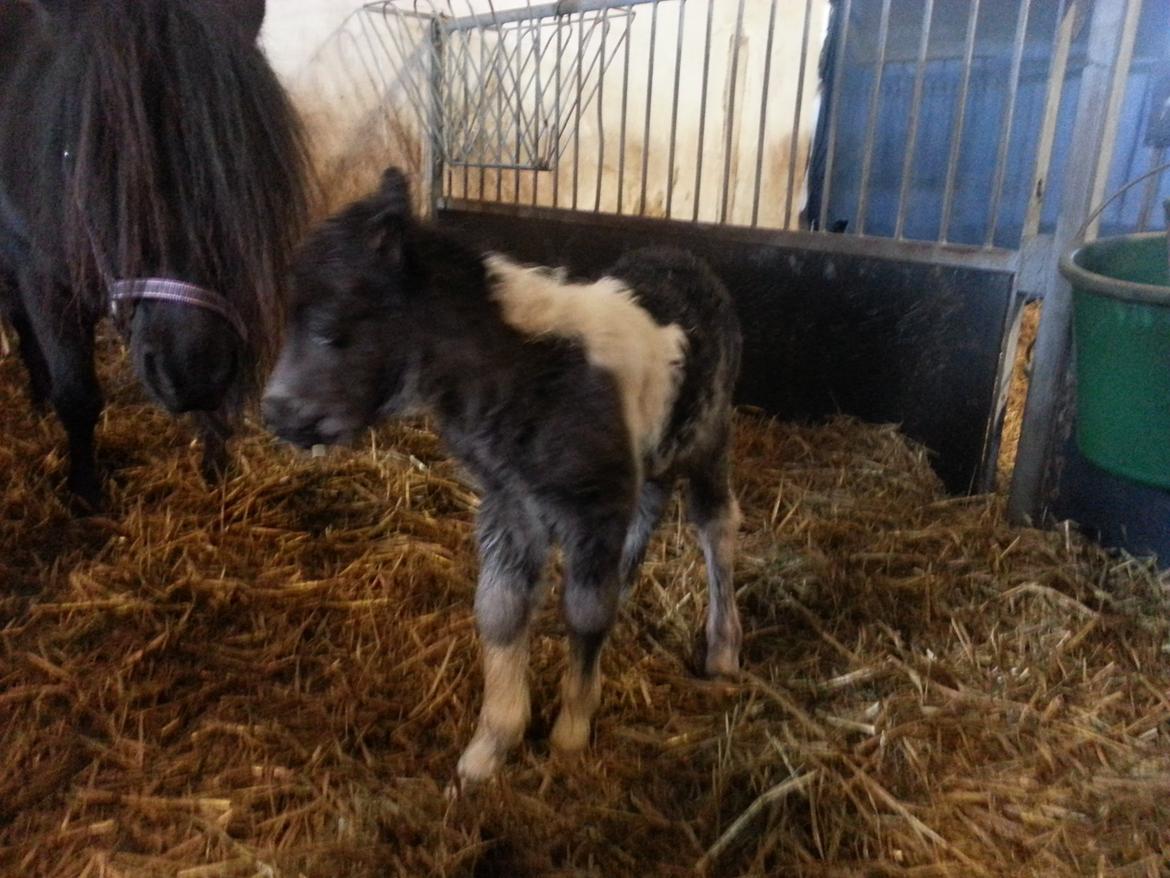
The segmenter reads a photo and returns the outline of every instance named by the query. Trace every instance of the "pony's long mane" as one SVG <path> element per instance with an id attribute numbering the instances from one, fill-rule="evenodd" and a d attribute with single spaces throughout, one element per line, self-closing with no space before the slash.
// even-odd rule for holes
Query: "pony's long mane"
<path id="1" fill-rule="evenodd" d="M 63 258 L 74 290 L 86 297 L 101 297 L 107 278 L 164 273 L 214 288 L 234 304 L 249 327 L 257 363 L 266 360 L 279 333 L 283 285 L 291 252 L 304 230 L 308 214 L 308 154 L 302 130 L 287 97 L 266 61 L 221 4 L 186 0 L 75 0 L 71 12 L 54 23 L 53 49 L 38 103 L 38 116 L 59 133 L 42 139 L 33 157 L 43 187 L 60 189 L 30 206 L 35 245 Z"/>

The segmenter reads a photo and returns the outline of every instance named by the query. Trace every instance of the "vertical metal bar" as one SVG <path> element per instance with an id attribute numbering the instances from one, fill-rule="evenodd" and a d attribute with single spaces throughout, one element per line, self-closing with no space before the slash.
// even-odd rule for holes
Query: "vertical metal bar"
<path id="1" fill-rule="evenodd" d="M 665 218 L 671 218 L 674 186 L 674 171 L 677 131 L 678 109 L 682 55 L 684 40 L 685 16 L 686 0 L 678 0 L 678 16 L 677 35 L 670 132 L 667 168 L 667 189 L 665 209 Z"/>
<path id="2" fill-rule="evenodd" d="M 580 156 L 580 124 L 582 107 L 583 79 L 583 64 L 585 21 L 585 13 L 581 12 L 578 21 L 578 31 L 576 71 L 576 95 L 574 105 L 574 120 L 573 147 L 574 151 L 572 185 L 571 209 L 576 210 L 578 205 L 579 176 Z"/>
<path id="3" fill-rule="evenodd" d="M 1027 241 L 1038 233 L 1044 202 L 1044 195 L 1047 185 L 1057 121 L 1061 103 L 1074 22 L 1077 13 L 1075 8 L 1066 11 L 1066 0 L 1060 0 L 1056 19 L 1046 93 L 1044 114 L 1032 170 L 1030 176 L 1029 201 L 1021 236 L 1021 244 L 1026 245 Z"/>
<path id="4" fill-rule="evenodd" d="M 541 22 L 537 21 L 534 33 L 535 61 L 535 108 L 536 125 L 534 134 L 532 182 L 532 195 L 531 202 L 532 206 L 536 206 L 538 202 L 539 180 L 539 166 L 541 162 L 541 150 L 540 146 L 541 128 L 544 123 L 543 86 L 542 77 L 543 51 L 541 43 L 542 26 Z"/>
<path id="5" fill-rule="evenodd" d="M 1144 232 L 1149 228 L 1150 216 L 1160 190 L 1164 172 L 1151 175 L 1146 181 L 1143 198 L 1138 217 L 1138 232 Z M 1166 160 L 1166 147 L 1157 149 L 1153 154 L 1151 168 L 1164 164 Z"/>
<path id="6" fill-rule="evenodd" d="M 443 40 L 444 36 L 439 19 L 437 17 L 430 24 L 430 37 L 433 53 L 432 86 L 432 115 L 434 127 L 434 148 L 431 156 L 430 181 L 430 189 L 426 216 L 433 216 L 442 201 L 442 179 L 444 163 L 442 110 L 443 106 Z"/>
<path id="7" fill-rule="evenodd" d="M 1128 0 L 1122 33 L 1117 50 L 1115 70 L 1108 102 L 1105 109 L 1103 142 L 1099 154 L 1093 189 L 1093 203 L 1098 204 L 1104 199 L 1117 135 L 1118 125 L 1132 59 L 1137 27 L 1141 14 L 1142 0 Z M 1096 239 L 1101 218 L 1099 214 L 1091 220 L 1085 233 L 1085 240 Z"/>
<path id="8" fill-rule="evenodd" d="M 846 60 L 846 45 L 850 26 L 851 0 L 845 0 L 840 9 L 840 31 L 835 60 L 833 84 L 830 99 L 831 103 L 828 130 L 828 141 L 825 168 L 822 183 L 821 203 L 818 220 L 821 229 L 825 228 L 829 210 L 839 117 L 839 108 L 842 98 L 843 73 Z"/>
<path id="9" fill-rule="evenodd" d="M 970 0 L 970 4 L 966 31 L 961 78 L 952 131 L 938 237 L 940 243 L 948 240 L 954 202 L 955 185 L 965 125 L 965 116 L 974 55 L 974 48 L 981 0 Z"/>
<path id="10" fill-rule="evenodd" d="M 644 217 L 645 213 L 648 176 L 648 162 L 650 150 L 650 128 L 651 118 L 657 23 L 658 0 L 654 0 L 652 5 L 650 37 L 647 67 L 647 83 L 644 126 L 642 148 L 641 182 L 640 186 L 639 215 Z"/>
<path id="11" fill-rule="evenodd" d="M 553 189 L 553 208 L 559 207 L 560 147 L 560 138 L 562 127 L 562 76 L 561 65 L 563 54 L 563 17 L 558 15 L 556 19 L 556 56 L 555 79 L 555 99 L 554 106 L 555 128 L 552 139 Z"/>
<path id="12" fill-rule="evenodd" d="M 1020 71 L 1025 43 L 1031 0 L 1021 0 L 1017 19 L 1012 58 L 1009 89 L 1001 126 L 995 171 L 991 192 L 992 199 L 989 214 L 989 220 L 984 242 L 985 246 L 992 246 L 997 228 L 1002 198 L 1002 193 L 1014 119 L 1015 108 L 1019 86 Z"/>
<path id="13" fill-rule="evenodd" d="M 483 139 L 486 135 L 486 109 L 480 109 L 484 114 L 484 121 L 479 126 L 481 145 L 480 144 L 481 159 L 479 171 L 479 201 L 485 201 L 485 182 L 486 172 L 483 159 L 485 158 Z M 486 34 L 480 30 L 477 34 L 479 41 L 479 64 L 480 68 L 478 86 L 482 96 L 487 84 L 487 77 L 484 71 Z"/>
<path id="14" fill-rule="evenodd" d="M 596 92 L 597 108 L 597 130 L 598 150 L 596 184 L 593 212 L 600 213 L 600 207 L 604 169 L 605 136 L 604 123 L 604 83 L 606 64 L 606 47 L 609 25 L 608 8 L 603 13 L 605 17 L 601 30 L 600 53 L 600 63 L 598 71 L 598 87 Z"/>
<path id="15" fill-rule="evenodd" d="M 759 204 L 762 185 L 763 155 L 767 117 L 767 112 L 777 4 L 777 0 L 772 0 L 770 7 L 767 39 L 766 43 L 758 135 L 757 139 L 751 224 L 754 228 L 758 224 Z M 806 26 L 805 35 L 807 40 L 807 23 L 808 8 L 806 4 Z"/>
<path id="16" fill-rule="evenodd" d="M 904 237 L 905 219 L 913 169 L 913 160 L 916 149 L 918 130 L 921 112 L 922 97 L 932 21 L 934 0 L 923 0 L 924 6 L 912 96 L 909 128 L 903 163 L 895 229 L 895 238 L 900 239 Z"/>
<path id="17" fill-rule="evenodd" d="M 735 103 L 738 75 L 739 48 L 742 37 L 742 28 L 745 0 L 739 0 L 735 33 L 731 48 L 732 52 L 730 79 L 725 127 L 723 175 L 720 214 L 720 223 L 726 223 L 730 189 L 731 152 L 734 133 L 735 111 Z"/>
<path id="18" fill-rule="evenodd" d="M 697 153 L 692 220 L 697 221 L 699 216 L 706 114 L 706 105 L 707 101 L 713 14 L 715 0 L 707 0 L 708 4 L 705 29 L 704 55 L 699 114 L 699 126 L 697 142 Z"/>
<path id="19" fill-rule="evenodd" d="M 857 229 L 858 234 L 864 234 L 868 206 L 873 146 L 875 136 L 880 95 L 888 46 L 889 23 L 891 0 L 882 0 L 878 39 L 880 46 L 874 73 L 874 84 L 868 111 L 866 134 L 864 142 L 858 204 Z"/>
<path id="20" fill-rule="evenodd" d="M 523 48 L 524 30 L 522 25 L 517 25 L 516 30 L 517 49 L 516 53 L 516 64 L 517 68 L 515 88 L 516 114 L 516 125 L 517 129 L 514 156 L 516 168 L 514 172 L 514 185 L 513 204 L 519 204 L 520 196 L 520 183 L 521 173 L 519 169 L 522 162 L 522 145 L 525 139 L 523 129 L 525 125 L 523 118 L 522 106 L 525 92 L 520 88 L 519 84 L 523 79 Z"/>
<path id="21" fill-rule="evenodd" d="M 628 6 L 626 10 L 628 16 L 626 26 L 624 53 L 619 146 L 617 194 L 617 214 L 621 215 L 624 209 L 623 198 L 626 148 L 629 70 L 630 66 L 633 16 L 632 6 Z"/>
<path id="22" fill-rule="evenodd" d="M 464 43 L 462 59 L 462 81 L 465 111 L 470 113 L 470 90 L 469 55 L 468 44 L 474 34 L 466 33 L 461 35 L 461 39 Z M 469 151 L 467 140 L 465 135 L 460 145 L 463 164 L 463 175 L 461 196 L 464 200 L 468 199 L 469 181 L 470 174 Z"/>
<path id="23" fill-rule="evenodd" d="M 801 115 L 808 51 L 812 0 L 806 0 L 803 26 L 801 50 L 793 122 L 790 145 L 784 217 L 784 229 L 789 229 L 791 223 L 792 203 L 794 195 L 796 165 L 798 154 Z"/>

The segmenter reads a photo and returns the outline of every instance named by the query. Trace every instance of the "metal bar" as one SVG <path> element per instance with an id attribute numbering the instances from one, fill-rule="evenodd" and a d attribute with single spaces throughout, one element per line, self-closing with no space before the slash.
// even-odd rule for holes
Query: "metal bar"
<path id="1" fill-rule="evenodd" d="M 1017 20 L 1007 101 L 1002 120 L 995 172 L 991 192 L 992 199 L 989 214 L 989 220 L 984 242 L 988 247 L 993 243 L 998 224 L 1007 159 L 1010 145 L 1016 103 L 1019 87 L 1020 71 L 1026 36 L 1031 0 L 1021 0 Z"/>
<path id="2" fill-rule="evenodd" d="M 913 169 L 913 160 L 916 149 L 926 65 L 933 12 L 934 0 L 923 0 L 924 6 L 914 83 L 912 95 L 909 128 L 902 169 L 902 173 L 894 237 L 901 239 L 904 235 L 905 219 Z"/>
<path id="3" fill-rule="evenodd" d="M 843 74 L 846 58 L 846 47 L 850 24 L 851 6 L 852 0 L 844 0 L 840 15 L 840 31 L 835 60 L 833 87 L 830 98 L 831 104 L 828 131 L 828 141 L 825 168 L 822 181 L 821 203 L 818 220 L 821 229 L 825 228 L 829 210 L 833 171 L 835 156 Z"/>
<path id="4" fill-rule="evenodd" d="M 429 34 L 433 51 L 432 88 L 433 112 L 435 128 L 434 141 L 437 147 L 431 157 L 431 167 L 429 171 L 429 183 L 430 187 L 426 215 L 432 216 L 441 204 L 443 180 L 442 175 L 444 166 L 442 116 L 443 108 L 443 50 L 445 35 L 436 20 L 430 25 Z M 436 189 L 439 194 L 436 198 Z"/>
<path id="5" fill-rule="evenodd" d="M 762 184 L 763 154 L 765 137 L 772 57 L 777 6 L 777 0 L 772 0 L 770 6 L 767 41 L 766 42 L 760 113 L 756 151 L 756 160 L 754 176 L 753 201 L 751 223 L 753 227 L 758 225 L 759 202 Z M 805 36 L 807 39 L 807 17 L 810 4 L 806 4 L 806 21 Z"/>
<path id="6" fill-rule="evenodd" d="M 784 218 L 784 228 L 789 229 L 791 225 L 792 202 L 794 194 L 796 162 L 798 155 L 800 124 L 808 50 L 812 0 L 806 0 L 802 36 L 801 50 L 789 157 Z"/>
<path id="7" fill-rule="evenodd" d="M 574 114 L 573 151 L 574 149 L 571 206 L 575 210 L 578 204 L 580 153 L 581 101 L 583 90 L 583 68 L 584 38 L 585 28 L 583 12 L 579 19 L 576 67 L 576 93 Z"/>
<path id="8" fill-rule="evenodd" d="M 1127 77 L 1132 55 L 1132 34 L 1141 0 L 1129 0 L 1124 9 L 1120 3 L 1096 3 L 1092 8 L 1085 65 L 1083 69 L 1057 224 L 1053 237 L 1052 256 L 1047 267 L 1043 311 L 1033 354 L 1033 364 L 1008 505 L 1008 517 L 1015 522 L 1041 523 L 1049 487 L 1049 467 L 1058 437 L 1057 426 L 1065 393 L 1071 347 L 1071 288 L 1058 272 L 1057 257 L 1071 247 L 1096 200 L 1094 177 L 1109 167 L 1112 134 L 1108 126 L 1108 113 L 1101 112 Z"/>
<path id="9" fill-rule="evenodd" d="M 444 29 L 448 31 L 471 29 L 480 29 L 484 27 L 535 19 L 552 18 L 592 12 L 602 12 L 619 7 L 632 7 L 658 2 L 658 0 L 564 0 L 558 3 L 548 3 L 535 6 L 501 10 L 492 15 L 474 14 L 445 21 Z"/>
<path id="10" fill-rule="evenodd" d="M 961 79 L 952 130 L 938 239 L 944 242 L 948 240 L 954 200 L 955 185 L 965 124 L 965 117 L 974 53 L 977 25 L 981 0 L 970 0 L 970 4 L 966 31 Z"/>
<path id="11" fill-rule="evenodd" d="M 697 221 L 699 216 L 706 114 L 706 108 L 708 89 L 708 80 L 710 60 L 713 11 L 715 0 L 707 0 L 708 4 L 705 30 L 704 55 L 699 115 L 699 124 L 693 210 L 692 220 Z"/>
<path id="12" fill-rule="evenodd" d="M 600 56 L 601 61 L 598 73 L 597 102 L 597 129 L 598 151 L 595 195 L 593 211 L 599 213 L 600 207 L 604 169 L 605 136 L 604 125 L 604 80 L 606 65 L 606 41 L 609 28 L 608 13 L 607 9 L 601 32 Z"/>
<path id="13" fill-rule="evenodd" d="M 516 119 L 517 133 L 514 153 L 515 157 L 515 162 L 518 167 L 522 164 L 522 144 L 524 140 L 523 132 L 524 122 L 522 118 L 523 92 L 517 87 L 514 91 L 516 107 Z M 516 37 L 517 43 L 516 60 L 517 64 L 521 65 L 523 38 L 523 32 L 517 29 Z M 514 173 L 514 180 L 513 203 L 519 203 L 520 187 L 520 174 L 518 170 Z M 523 76 L 522 66 L 517 72 L 515 79 L 517 81 L 522 80 Z"/>
<path id="14" fill-rule="evenodd" d="M 466 43 L 470 39 L 470 35 L 463 35 L 464 49 L 462 53 L 462 71 L 465 113 L 469 102 L 468 85 L 470 81 L 468 61 L 468 53 Z M 465 164 L 463 168 L 462 183 L 462 195 L 466 198 L 468 194 L 470 171 L 469 165 Z M 461 143 L 461 151 L 464 156 L 470 151 L 465 139 Z"/>
<path id="15" fill-rule="evenodd" d="M 640 184 L 639 215 L 645 215 L 646 200 L 648 177 L 648 164 L 650 149 L 650 131 L 657 24 L 658 0 L 653 0 L 652 6 L 649 49 L 647 67 L 647 83 L 644 126 L 642 148 L 641 180 Z"/>
<path id="16" fill-rule="evenodd" d="M 479 57 L 480 71 L 478 81 L 481 102 L 486 88 L 486 80 L 483 74 L 483 70 L 486 41 L 486 34 L 478 31 L 479 41 Z M 479 173 L 479 200 L 483 202 L 485 194 L 485 187 L 486 169 L 481 161 Z M 481 143 L 486 134 L 485 128 L 486 120 L 480 124 L 480 137 Z M 480 158 L 486 158 L 485 154 Z"/>
<path id="17" fill-rule="evenodd" d="M 541 78 L 544 54 L 541 44 L 542 29 L 538 26 L 535 30 L 534 37 L 534 49 L 536 57 L 535 65 L 535 82 L 536 92 L 535 103 L 536 127 L 533 157 L 532 186 L 531 204 L 535 206 L 538 202 L 539 180 L 539 172 L 537 165 L 542 164 L 540 142 L 541 128 L 544 123 L 543 117 L 544 107 L 543 86 Z M 531 10 L 531 0 L 526 0 L 527 5 Z"/>
<path id="18" fill-rule="evenodd" d="M 1038 234 L 1041 219 L 1061 101 L 1074 23 L 1077 16 L 1076 1 L 1066 11 L 1066 0 L 1061 0 L 1057 13 L 1045 101 L 1045 107 L 1032 172 L 1030 176 L 1029 200 L 1020 240 L 1024 242 Z"/>
<path id="19" fill-rule="evenodd" d="M 668 152 L 667 175 L 667 189 L 665 209 L 665 217 L 670 218 L 672 211 L 674 184 L 674 169 L 677 133 L 678 108 L 680 84 L 681 64 L 684 39 L 685 17 L 686 0 L 678 0 L 678 15 L 677 36 L 670 133 Z"/>
<path id="20" fill-rule="evenodd" d="M 732 53 L 729 91 L 725 124 L 724 160 L 720 217 L 720 223 L 726 222 L 730 188 L 731 150 L 734 135 L 735 103 L 738 74 L 739 48 L 742 37 L 742 29 L 745 0 L 739 0 L 737 12 L 736 27 L 731 49 Z"/>
<path id="21" fill-rule="evenodd" d="M 623 195 L 626 151 L 627 121 L 628 93 L 628 79 L 630 64 L 630 52 L 632 40 L 630 33 L 630 26 L 628 23 L 625 38 L 621 109 L 619 144 L 619 158 L 617 188 L 617 214 L 623 214 Z M 629 14 L 632 9 L 632 5 L 626 9 Z"/>
<path id="22" fill-rule="evenodd" d="M 868 206 L 873 146 L 876 130 L 878 110 L 888 44 L 889 23 L 891 0 L 882 0 L 878 39 L 880 46 L 879 53 L 875 66 L 875 79 L 868 111 L 866 134 L 864 143 L 859 193 L 857 224 L 857 234 L 864 234 Z"/>
<path id="23" fill-rule="evenodd" d="M 562 120 L 562 76 L 561 65 L 563 54 L 563 18 L 557 18 L 556 23 L 557 48 L 555 74 L 555 101 L 554 105 L 555 127 L 553 138 L 553 153 L 551 157 L 554 168 L 553 181 L 553 207 L 559 206 L 560 151 L 559 143 Z"/>
<path id="24" fill-rule="evenodd" d="M 1148 229 L 1150 216 L 1161 188 L 1163 172 L 1148 176 L 1138 218 L 1138 231 L 1143 232 Z M 1166 148 L 1162 147 L 1154 151 L 1151 167 L 1155 167 L 1165 164 L 1166 158 Z"/>
<path id="25" fill-rule="evenodd" d="M 1128 0 L 1126 15 L 1121 38 L 1117 50 L 1117 64 L 1105 113 L 1103 141 L 1098 156 L 1098 163 L 1093 185 L 1093 202 L 1098 203 L 1105 197 L 1116 139 L 1119 119 L 1128 80 L 1129 67 L 1132 59 L 1137 27 L 1140 17 L 1142 0 Z M 1099 214 L 1090 221 L 1085 233 L 1085 240 L 1096 238 L 1100 220 Z"/>

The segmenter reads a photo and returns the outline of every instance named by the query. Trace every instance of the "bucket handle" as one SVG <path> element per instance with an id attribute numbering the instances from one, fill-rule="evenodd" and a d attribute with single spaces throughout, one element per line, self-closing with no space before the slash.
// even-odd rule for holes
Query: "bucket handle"
<path id="1" fill-rule="evenodd" d="M 1126 183 L 1111 195 L 1091 212 L 1078 231 L 1074 239 L 1077 243 L 1083 243 L 1085 234 L 1090 224 L 1111 204 L 1118 198 L 1138 184 L 1155 175 L 1170 169 L 1170 162 L 1164 162 L 1148 170 L 1142 174 Z M 1170 224 L 1170 216 L 1167 223 Z"/>

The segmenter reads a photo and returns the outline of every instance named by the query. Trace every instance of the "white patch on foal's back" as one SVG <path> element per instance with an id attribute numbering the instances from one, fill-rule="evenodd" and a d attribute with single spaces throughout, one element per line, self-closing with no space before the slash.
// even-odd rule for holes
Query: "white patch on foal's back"
<path id="1" fill-rule="evenodd" d="M 582 344 L 590 363 L 613 374 L 621 396 L 627 426 L 639 455 L 646 455 L 657 446 L 681 382 L 686 343 L 684 331 L 677 325 L 659 326 L 622 281 L 608 276 L 589 284 L 566 283 L 563 273 L 540 267 L 523 267 L 496 253 L 485 259 L 493 282 L 492 297 L 500 304 L 505 322 L 526 335 L 552 335 L 574 339 Z"/>

